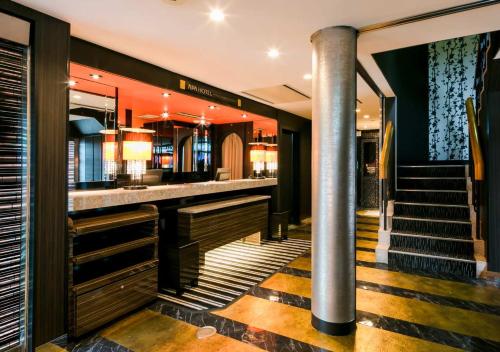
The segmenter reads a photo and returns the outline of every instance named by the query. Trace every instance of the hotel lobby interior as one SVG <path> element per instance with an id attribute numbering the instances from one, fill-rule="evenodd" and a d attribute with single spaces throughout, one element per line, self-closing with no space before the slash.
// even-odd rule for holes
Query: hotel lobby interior
<path id="1" fill-rule="evenodd" d="M 500 21 L 500 0 L 374 1 L 317 0 L 219 1 L 167 0 L 0 0 L 0 352 L 38 352 L 308 351 L 500 351 Z"/>

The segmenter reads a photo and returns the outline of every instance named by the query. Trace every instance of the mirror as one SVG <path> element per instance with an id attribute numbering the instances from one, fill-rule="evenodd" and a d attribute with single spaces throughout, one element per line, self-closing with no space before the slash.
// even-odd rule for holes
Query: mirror
<path id="1" fill-rule="evenodd" d="M 116 174 L 116 132 L 117 124 L 115 111 L 116 107 L 116 88 L 112 86 L 93 81 L 78 75 L 72 75 L 69 84 L 69 129 L 68 182 L 71 189 L 83 184 L 99 183 L 100 186 L 103 181 L 114 181 Z"/>
<path id="2" fill-rule="evenodd" d="M 71 78 L 69 127 L 70 131 L 69 179 L 70 189 L 81 189 L 122 187 L 139 178 L 148 186 L 169 183 L 182 183 L 214 180 L 217 168 L 225 167 L 231 170 L 231 179 L 236 180 L 254 175 L 254 164 L 251 160 L 252 143 L 259 139 L 264 149 L 260 163 L 265 177 L 277 177 L 277 149 L 276 138 L 278 130 L 276 120 L 244 111 L 241 106 L 217 105 L 213 102 L 176 91 L 154 86 L 122 76 L 70 62 L 70 74 Z M 146 149 L 140 155 L 127 148 L 128 156 L 124 159 L 125 143 L 134 141 L 133 133 L 144 134 L 144 130 L 151 130 Z M 141 159 L 130 159 L 133 154 Z M 127 129 L 131 134 L 123 133 Z"/>

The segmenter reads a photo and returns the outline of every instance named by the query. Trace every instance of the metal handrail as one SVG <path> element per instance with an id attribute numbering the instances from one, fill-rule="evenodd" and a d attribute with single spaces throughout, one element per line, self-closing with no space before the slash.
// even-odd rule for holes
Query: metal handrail
<path id="1" fill-rule="evenodd" d="M 383 145 L 380 158 L 379 167 L 379 180 L 387 180 L 389 173 L 389 165 L 390 153 L 391 149 L 394 130 L 392 121 L 388 121 L 386 126 Z"/>
<path id="2" fill-rule="evenodd" d="M 474 180 L 479 181 L 484 180 L 484 162 L 482 153 L 479 142 L 479 137 L 474 108 L 473 99 L 470 97 L 466 99 L 466 109 L 468 121 L 469 134 L 472 152 L 474 167 Z"/>

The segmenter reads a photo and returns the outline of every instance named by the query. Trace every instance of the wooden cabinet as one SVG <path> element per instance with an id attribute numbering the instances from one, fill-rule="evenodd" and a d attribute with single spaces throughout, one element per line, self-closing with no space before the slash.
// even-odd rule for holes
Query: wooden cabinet
<path id="1" fill-rule="evenodd" d="M 158 239 L 157 233 L 158 219 L 158 211 L 154 205 L 142 205 L 138 210 L 85 218 L 68 220 L 69 238 L 69 301 L 68 318 L 70 335 L 77 337 L 89 332 L 123 315 L 156 299 L 158 271 L 157 249 Z"/>

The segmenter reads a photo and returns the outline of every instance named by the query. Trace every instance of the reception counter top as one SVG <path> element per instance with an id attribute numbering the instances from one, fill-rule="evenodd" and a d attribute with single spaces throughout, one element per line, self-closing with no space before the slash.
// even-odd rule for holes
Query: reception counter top
<path id="1" fill-rule="evenodd" d="M 209 194 L 234 191 L 264 187 L 277 186 L 277 179 L 273 178 L 267 179 L 246 179 L 226 181 L 213 181 L 184 184 L 168 185 L 150 186 L 146 189 L 140 190 L 126 190 L 122 188 L 115 189 L 84 191 L 75 191 L 69 192 L 68 203 L 68 211 L 77 211 L 132 204 L 141 203 Z"/>

